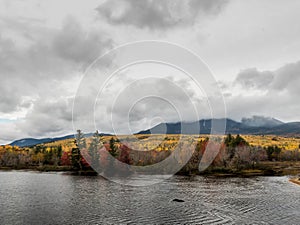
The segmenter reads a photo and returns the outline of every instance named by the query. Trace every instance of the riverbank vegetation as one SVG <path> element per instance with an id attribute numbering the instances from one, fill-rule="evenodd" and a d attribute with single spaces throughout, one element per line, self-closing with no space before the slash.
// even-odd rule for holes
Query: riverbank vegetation
<path id="1" fill-rule="evenodd" d="M 296 174 L 300 173 L 300 139 L 290 137 L 268 136 L 241 136 L 239 135 L 215 136 L 209 140 L 209 136 L 183 135 L 158 135 L 112 136 L 101 136 L 97 131 L 91 138 L 85 138 L 82 132 L 79 130 L 74 139 L 70 139 L 56 142 L 21 148 L 14 146 L 0 146 L 0 169 L 34 169 L 46 171 L 79 171 L 85 173 L 95 171 L 110 174 L 123 172 L 127 174 L 131 172 L 127 165 L 132 165 L 141 167 L 155 164 L 169 157 L 178 164 L 182 164 L 182 169 L 177 173 L 182 174 L 199 174 L 199 164 L 203 158 L 205 151 L 214 151 L 214 148 L 208 148 L 209 143 L 213 144 L 218 152 L 206 170 L 201 172 L 201 174 L 228 175 L 241 175 L 245 176 L 260 175 L 291 174 Z M 172 165 L 168 165 L 160 169 L 159 173 L 167 173 Z M 115 159 L 119 162 L 117 167 Z M 186 162 L 187 157 L 191 158 Z M 174 149 L 180 149 L 178 152 Z"/>

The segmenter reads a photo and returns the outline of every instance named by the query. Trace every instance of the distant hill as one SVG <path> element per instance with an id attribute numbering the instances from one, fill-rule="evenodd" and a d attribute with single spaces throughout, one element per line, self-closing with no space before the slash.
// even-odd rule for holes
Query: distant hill
<path id="1" fill-rule="evenodd" d="M 239 122 L 229 119 L 209 119 L 205 120 L 201 120 L 196 122 L 170 123 L 162 123 L 151 128 L 140 132 L 137 134 L 181 134 L 179 133 L 188 134 L 211 134 L 212 123 L 214 123 L 217 128 L 214 133 L 221 133 L 222 131 L 220 126 L 226 122 L 226 133 L 237 134 L 242 134 L 265 135 L 269 134 L 280 135 L 300 135 L 300 122 L 287 123 L 277 122 L 279 120 L 274 120 L 272 124 L 268 123 L 263 126 L 254 126 L 252 123 L 251 126 L 244 124 L 246 123 Z M 184 127 L 183 131 L 181 131 L 181 127 Z M 196 130 L 197 126 L 200 130 Z M 279 125 L 275 125 L 276 122 Z"/>
<path id="2" fill-rule="evenodd" d="M 33 146 L 38 144 L 54 142 L 55 141 L 63 140 L 67 139 L 74 138 L 74 135 L 67 135 L 67 136 L 52 138 L 44 138 L 40 139 L 30 138 L 26 138 L 18 140 L 16 140 L 13 142 L 8 145 L 12 145 L 11 146 L 28 147 Z"/>
<path id="3" fill-rule="evenodd" d="M 31 138 L 27 138 L 16 140 L 9 144 L 9 145 L 13 146 L 26 147 L 30 147 L 39 144 L 48 143 L 63 140 L 74 138 L 74 134 L 70 134 L 72 135 L 62 136 L 64 137 L 46 138 L 39 139 Z M 86 136 L 84 137 L 89 137 L 93 135 L 93 133 L 89 133 L 84 135 Z M 111 134 L 103 134 L 102 135 L 108 136 Z"/>

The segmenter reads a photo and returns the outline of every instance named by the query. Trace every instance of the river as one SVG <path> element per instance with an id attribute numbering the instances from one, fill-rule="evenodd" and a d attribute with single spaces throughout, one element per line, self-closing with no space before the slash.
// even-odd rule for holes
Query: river
<path id="1" fill-rule="evenodd" d="M 19 171 L 0 172 L 0 224 L 4 225 L 65 224 L 285 224 L 300 224 L 300 187 L 288 181 L 288 177 L 227 178 L 204 177 L 198 176 L 194 177 L 174 176 L 169 179 L 154 185 L 142 187 L 125 186 L 108 181 L 100 177 L 89 177 L 68 175 L 63 173 L 46 173 Z M 175 198 L 184 200 L 184 202 L 173 202 Z M 153 177 L 146 177 L 142 179 L 153 179 Z"/>

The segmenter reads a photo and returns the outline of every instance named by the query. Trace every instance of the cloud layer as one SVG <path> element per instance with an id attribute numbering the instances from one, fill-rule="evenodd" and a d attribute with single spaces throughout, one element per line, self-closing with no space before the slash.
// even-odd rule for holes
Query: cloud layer
<path id="1" fill-rule="evenodd" d="M 40 137 L 47 135 L 51 135 L 63 134 L 63 132 L 71 132 L 71 120 L 72 100 L 69 96 L 73 97 L 80 79 L 85 68 L 114 44 L 105 32 L 97 32 L 85 30 L 75 18 L 67 17 L 62 23 L 61 29 L 51 29 L 40 27 L 35 27 L 36 30 L 47 35 L 39 36 L 34 33 L 30 39 L 30 42 L 26 42 L 23 46 L 12 38 L 0 34 L 0 74 L 1 78 L 0 87 L 1 92 L 0 99 L 0 117 L 9 120 L 19 118 L 16 122 L 4 125 L 7 127 L 0 134 L 0 139 L 4 141 L 11 140 L 12 133 L 15 132 L 16 138 L 27 136 Z M 23 23 L 23 29 L 33 29 L 28 25 Z M 9 133 L 7 129 L 12 129 Z"/>
<path id="2" fill-rule="evenodd" d="M 86 69 L 98 57 L 114 47 L 128 42 L 153 39 L 166 41 L 181 45 L 195 52 L 215 71 L 215 75 L 225 96 L 228 117 L 238 120 L 244 117 L 255 115 L 272 116 L 284 121 L 300 120 L 300 107 L 298 103 L 300 94 L 300 44 L 299 40 L 300 30 L 297 22 L 300 18 L 300 3 L 296 0 L 287 1 L 281 0 L 272 1 L 264 0 L 243 1 L 211 0 L 113 0 L 84 2 L 72 0 L 41 2 L 37 0 L 29 0 L 25 2 L 0 0 L 0 144 L 7 143 L 17 138 L 57 136 L 72 133 L 72 104 L 77 89 Z M 157 99 L 146 99 L 137 103 L 132 109 L 128 118 L 128 106 L 132 105 L 131 99 L 150 91 L 173 98 L 182 108 L 184 120 L 195 120 L 191 107 L 186 105 L 188 101 L 185 95 L 161 81 L 148 82 L 146 86 L 134 86 L 122 95 L 114 108 L 110 107 L 113 96 L 133 81 L 132 71 L 127 71 L 109 83 L 103 96 L 102 103 L 97 111 L 99 126 L 106 132 L 111 132 L 110 116 L 113 111 L 120 132 L 126 131 L 130 119 L 130 129 L 135 131 L 148 128 L 153 121 L 166 120 L 175 122 L 178 118 L 171 106 Z M 188 97 L 200 111 L 199 117 L 209 118 L 208 108 L 202 94 L 193 85 L 191 81 L 183 77 L 178 78 L 171 72 L 160 77 L 168 78 L 187 93 Z M 87 107 L 94 100 L 82 97 L 79 102 L 81 111 L 88 113 L 93 109 Z M 107 66 L 115 66 L 112 59 L 103 65 L 99 73 L 104 74 Z M 149 67 L 138 71 L 154 73 Z M 86 123 L 84 129 L 94 129 L 93 125 Z M 99 80 L 95 80 L 92 86 L 97 87 Z M 88 90 L 96 95 L 98 90 Z"/>
<path id="3" fill-rule="evenodd" d="M 100 15 L 110 23 L 114 25 L 131 25 L 139 28 L 160 29 L 167 29 L 179 26 L 192 25 L 196 23 L 199 18 L 204 18 L 208 16 L 216 14 L 226 5 L 227 1 L 223 0 L 188 0 L 184 1 L 180 0 L 147 0 L 143 1 L 137 0 L 108 0 L 97 8 Z"/>
<path id="4" fill-rule="evenodd" d="M 241 71 L 237 76 L 234 82 L 227 87 L 228 94 L 234 89 L 237 89 L 235 94 L 231 94 L 226 98 L 227 102 L 228 114 L 234 118 L 241 118 L 245 115 L 263 115 L 281 118 L 283 120 L 288 121 L 299 120 L 300 105 L 297 103 L 300 95 L 300 62 L 287 64 L 273 71 L 260 71 L 255 68 L 252 68 Z"/>

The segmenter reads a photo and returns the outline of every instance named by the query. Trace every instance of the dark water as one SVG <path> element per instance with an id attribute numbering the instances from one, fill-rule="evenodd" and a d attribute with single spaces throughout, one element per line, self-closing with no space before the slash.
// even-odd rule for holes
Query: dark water
<path id="1" fill-rule="evenodd" d="M 99 177 L 85 177 L 66 175 L 59 173 L 12 172 L 0 172 L 0 225 L 13 224 L 122 224 L 230 224 L 300 224 L 300 186 L 288 182 L 288 177 L 229 178 L 208 178 L 198 177 L 192 178 L 175 176 L 170 179 L 158 184 L 146 187 L 136 187 L 124 186 L 107 181 Z M 174 198 L 182 199 L 186 202 L 172 202 Z"/>

